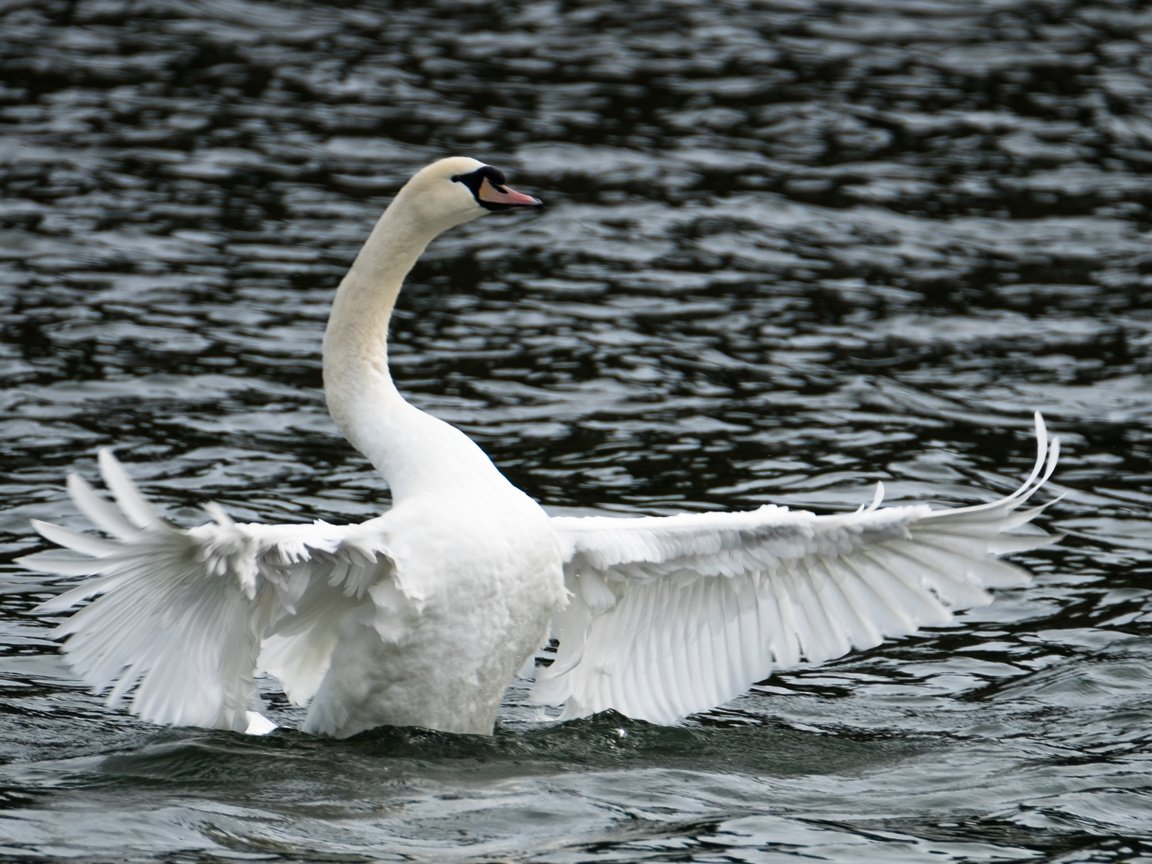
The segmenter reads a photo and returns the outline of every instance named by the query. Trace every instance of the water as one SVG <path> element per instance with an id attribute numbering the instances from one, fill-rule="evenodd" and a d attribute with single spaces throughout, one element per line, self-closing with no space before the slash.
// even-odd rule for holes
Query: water
<path id="1" fill-rule="evenodd" d="M 1152 860 L 1152 566 L 1152 331 L 1149 169 L 1152 165 L 1152 16 L 1142 3 L 909 0 L 878 2 L 453 3 L 60 2 L 0 5 L 0 828 L 0 860 L 660 862 Z M 207 497 L 244 519 L 364 519 L 387 500 L 361 459 L 335 436 L 319 396 L 319 338 L 333 288 L 389 194 L 419 165 L 458 151 L 495 163 L 549 205 L 542 214 L 486 219 L 438 240 L 406 292 L 393 331 L 396 375 L 413 401 L 466 429 L 517 483 L 558 513 L 660 513 L 781 503 L 824 509 L 855 507 L 882 478 L 894 499 L 959 504 L 1009 490 L 1031 464 L 1030 411 L 1041 408 L 1066 445 L 1049 526 L 1068 535 L 1061 547 L 1021 558 L 1039 578 L 949 628 L 772 679 L 727 707 L 666 730 L 609 716 L 557 726 L 537 723 L 514 688 L 491 740 L 387 729 L 339 744 L 285 732 L 266 739 L 150 727 L 104 708 L 67 674 L 31 607 L 56 587 L 9 562 L 38 545 L 26 527 L 31 516 L 80 525 L 60 486 L 69 469 L 93 476 L 94 448 L 111 443 L 170 516 L 190 523 Z M 290 725 L 299 715 L 269 688 L 275 714 Z"/>

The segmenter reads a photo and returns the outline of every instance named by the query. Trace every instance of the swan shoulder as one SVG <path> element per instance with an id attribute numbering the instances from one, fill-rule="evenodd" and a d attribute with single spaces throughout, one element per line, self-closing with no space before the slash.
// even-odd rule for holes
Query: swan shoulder
<path id="1" fill-rule="evenodd" d="M 261 525 L 234 522 L 216 506 L 206 508 L 214 521 L 186 530 L 167 523 L 141 494 L 109 450 L 100 453 L 101 474 L 114 499 L 109 502 L 76 474 L 69 478 L 69 492 L 78 509 L 108 537 L 77 533 L 46 522 L 33 523 L 44 538 L 63 548 L 26 556 L 21 563 L 34 570 L 59 574 L 96 576 L 37 607 L 41 614 L 61 613 L 90 601 L 55 629 L 69 663 L 95 690 L 109 689 L 108 705 L 127 703 L 131 712 L 154 723 L 244 730 L 249 724 L 248 708 L 256 702 L 255 674 L 259 669 L 279 677 L 292 701 L 303 702 L 313 694 L 325 672 L 346 613 L 361 609 L 386 641 L 419 615 L 419 600 L 405 586 L 390 555 L 388 514 L 358 525 Z"/>
<path id="2" fill-rule="evenodd" d="M 804 662 L 817 663 L 931 626 L 947 624 L 955 611 L 989 603 L 988 589 L 1025 584 L 1030 576 L 1021 568 L 997 559 L 999 555 L 1041 547 L 1058 539 L 1043 533 L 1011 533 L 1045 508 L 1023 506 L 1046 483 L 1058 459 L 1058 441 L 1049 438 L 1037 415 L 1037 462 L 1031 475 L 1015 492 L 995 501 L 963 508 L 933 509 L 925 505 L 881 508 L 882 486 L 871 504 L 850 514 L 820 515 L 768 505 L 749 512 L 687 514 L 665 517 L 552 517 L 563 550 L 570 603 L 554 620 L 553 634 L 560 642 L 553 664 L 538 673 L 532 699 L 541 704 L 564 704 L 563 717 L 580 716 L 612 708 L 632 717 L 663 723 L 722 704 L 776 671 Z"/>

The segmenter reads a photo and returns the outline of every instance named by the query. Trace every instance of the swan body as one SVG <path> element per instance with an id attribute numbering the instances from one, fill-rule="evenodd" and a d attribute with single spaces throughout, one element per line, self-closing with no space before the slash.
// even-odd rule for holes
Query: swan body
<path id="1" fill-rule="evenodd" d="M 69 663 L 86 682 L 148 721 L 243 731 L 261 723 L 256 675 L 273 674 L 293 702 L 308 705 L 304 729 L 342 738 L 379 725 L 411 725 L 451 732 L 489 734 L 507 685 L 551 633 L 560 643 L 552 664 L 538 670 L 532 701 L 562 706 L 564 718 L 610 709 L 661 724 L 721 704 L 778 669 L 825 660 L 950 620 L 954 611 L 990 602 L 987 589 L 1025 584 L 1029 574 L 998 557 L 1054 542 L 1048 534 L 1013 532 L 1045 508 L 1024 506 L 1055 470 L 1059 448 L 1036 415 L 1037 461 L 1032 474 L 1015 493 L 983 505 L 937 510 L 922 505 L 880 508 L 881 493 L 855 513 L 824 516 L 767 505 L 755 511 L 636 518 L 554 517 L 509 483 L 470 438 L 403 400 L 388 371 L 386 331 L 405 275 L 437 234 L 494 210 L 538 206 L 536 199 L 510 189 L 499 171 L 475 160 L 455 157 L 434 162 L 408 181 L 380 218 L 336 293 L 324 340 L 324 382 L 329 411 L 345 436 L 389 482 L 394 505 L 382 515 L 358 525 L 268 525 L 236 523 L 213 504 L 205 507 L 213 521 L 190 529 L 177 528 L 158 516 L 108 450 L 98 456 L 110 502 L 76 474 L 68 478 L 71 497 L 104 538 L 36 521 L 38 533 L 59 547 L 21 559 L 29 569 L 90 578 L 38 607 L 44 615 L 76 610 L 56 629 Z"/>

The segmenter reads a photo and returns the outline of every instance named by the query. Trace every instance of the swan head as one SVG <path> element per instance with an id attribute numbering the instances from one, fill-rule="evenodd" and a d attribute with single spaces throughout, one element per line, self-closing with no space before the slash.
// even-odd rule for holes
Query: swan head
<path id="1" fill-rule="evenodd" d="M 480 161 L 466 157 L 449 157 L 437 161 L 420 170 L 399 192 L 393 204 L 401 204 L 415 218 L 426 224 L 430 231 L 437 233 L 477 218 L 489 212 L 543 206 L 539 200 L 508 187 L 501 171 Z"/>

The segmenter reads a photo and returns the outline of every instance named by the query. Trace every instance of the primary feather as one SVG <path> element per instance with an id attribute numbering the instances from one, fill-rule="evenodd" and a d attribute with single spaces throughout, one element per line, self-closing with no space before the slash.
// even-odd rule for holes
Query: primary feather
<path id="1" fill-rule="evenodd" d="M 65 559 L 58 550 L 27 556 L 22 563 L 33 569 L 95 577 L 39 606 L 45 615 L 66 611 L 96 596 L 100 599 L 81 608 L 56 629 L 70 664 L 96 690 L 110 689 L 109 705 L 127 702 L 131 712 L 156 723 L 245 730 L 248 710 L 256 702 L 254 678 L 261 647 L 292 621 L 291 635 L 272 643 L 266 667 L 279 674 L 288 692 L 305 700 L 315 690 L 317 678 L 326 668 L 333 647 L 328 626 L 363 598 L 368 586 L 388 577 L 392 568 L 381 534 L 373 538 L 364 526 L 341 527 L 324 524 L 269 526 L 236 524 L 220 513 L 215 521 L 191 530 L 178 530 L 161 519 L 142 497 L 110 451 L 100 451 L 104 482 L 115 494 L 115 507 L 74 474 L 69 485 L 75 505 L 95 524 L 114 534 L 115 542 L 78 534 L 39 521 L 35 526 L 45 538 L 75 553 Z"/>
<path id="2" fill-rule="evenodd" d="M 1032 473 L 1014 493 L 986 504 L 937 511 L 923 505 L 880 508 L 880 495 L 856 513 L 822 516 L 769 505 L 754 511 L 632 518 L 553 518 L 565 551 L 565 578 L 572 600 L 556 617 L 555 630 L 559 645 L 554 662 L 539 674 L 534 696 L 542 704 L 563 704 L 566 718 L 613 708 L 627 715 L 662 723 L 724 703 L 775 671 L 805 662 L 819 663 L 929 626 L 949 623 L 955 611 L 990 603 L 989 589 L 1027 584 L 1028 572 L 995 556 L 1040 547 L 1058 539 L 1042 533 L 1009 534 L 1045 508 L 1020 509 L 1048 480 L 1058 461 L 1058 439 L 1049 439 L 1041 416 L 1036 414 L 1037 460 Z"/>

